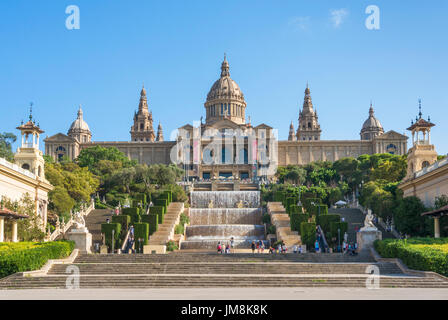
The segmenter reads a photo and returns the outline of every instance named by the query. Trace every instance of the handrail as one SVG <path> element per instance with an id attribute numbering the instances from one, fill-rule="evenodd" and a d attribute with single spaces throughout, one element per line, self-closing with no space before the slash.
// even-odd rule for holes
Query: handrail
<path id="1" fill-rule="evenodd" d="M 323 241 L 324 247 L 325 249 L 329 248 L 324 232 L 320 225 L 317 226 L 320 233 L 322 237 L 321 240 Z"/>
<path id="2" fill-rule="evenodd" d="M 126 236 L 123 242 L 121 249 L 122 252 L 124 252 L 127 246 L 127 245 L 129 238 L 131 230 L 131 228 L 129 228 L 127 232 Z"/>

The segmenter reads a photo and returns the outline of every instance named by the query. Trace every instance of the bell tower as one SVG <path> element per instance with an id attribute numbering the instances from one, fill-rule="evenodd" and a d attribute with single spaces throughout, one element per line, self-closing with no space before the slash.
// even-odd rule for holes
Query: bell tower
<path id="1" fill-rule="evenodd" d="M 304 99 L 303 108 L 299 114 L 299 120 L 297 132 L 297 141 L 315 141 L 320 140 L 321 130 L 316 110 L 313 108 L 313 104 L 310 90 L 307 83 L 307 87 L 305 91 L 305 95 Z"/>
<path id="2" fill-rule="evenodd" d="M 32 115 L 32 103 L 30 109 L 29 121 L 24 125 L 22 121 L 22 125 L 16 128 L 21 131 L 21 145 L 18 149 L 14 157 L 14 160 L 17 165 L 23 169 L 28 170 L 37 176 L 37 178 L 43 181 L 47 182 L 45 178 L 44 167 L 45 162 L 44 160 L 42 151 L 39 150 L 39 142 L 40 134 L 44 133 L 34 121 Z"/>
<path id="3" fill-rule="evenodd" d="M 132 127 L 130 132 L 132 141 L 141 142 L 154 142 L 156 136 L 153 127 L 153 120 L 152 113 L 149 111 L 145 87 L 143 87 L 141 91 L 140 98 L 139 107 L 138 111 L 134 116 L 134 123 Z"/>
<path id="4" fill-rule="evenodd" d="M 406 129 L 412 132 L 412 140 L 413 146 L 409 150 L 407 158 L 408 166 L 407 174 L 404 180 L 409 180 L 414 178 L 414 173 L 415 173 L 431 165 L 437 161 L 437 153 L 433 144 L 431 144 L 430 135 L 431 128 L 436 125 L 430 122 L 430 117 L 426 120 L 422 118 L 421 100 L 419 100 L 419 113 L 415 121 L 411 121 L 411 126 Z"/>

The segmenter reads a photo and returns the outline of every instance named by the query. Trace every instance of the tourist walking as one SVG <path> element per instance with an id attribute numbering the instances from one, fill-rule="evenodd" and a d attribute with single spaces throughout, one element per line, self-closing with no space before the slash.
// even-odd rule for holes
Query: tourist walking
<path id="1" fill-rule="evenodd" d="M 319 253 L 319 243 L 316 239 L 315 246 L 315 252 L 318 253 Z"/>
<path id="2" fill-rule="evenodd" d="M 255 253 L 256 245 L 255 246 L 255 241 L 252 241 L 251 247 L 253 255 Z"/>
<path id="3" fill-rule="evenodd" d="M 222 253 L 222 247 L 220 242 L 218 242 L 217 248 L 217 252 L 220 253 Z"/>
<path id="4" fill-rule="evenodd" d="M 234 248 L 234 237 L 231 237 L 230 242 L 230 249 L 233 254 Z"/>

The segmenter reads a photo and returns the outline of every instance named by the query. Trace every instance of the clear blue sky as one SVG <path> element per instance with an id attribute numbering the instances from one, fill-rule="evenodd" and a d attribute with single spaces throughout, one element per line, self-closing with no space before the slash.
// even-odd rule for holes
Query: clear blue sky
<path id="1" fill-rule="evenodd" d="M 393 130 L 403 133 L 418 112 L 418 99 L 422 98 L 425 119 L 429 114 L 437 126 L 433 130 L 433 140 L 440 155 L 448 152 L 446 129 L 448 125 L 448 40 L 448 1 L 384 0 L 354 1 L 252 0 L 202 1 L 96 0 L 44 1 L 2 0 L 0 4 L 0 132 L 16 132 L 15 127 L 27 117 L 29 102 L 34 102 L 35 117 L 48 136 L 61 132 L 66 133 L 77 112 L 78 105 L 83 104 L 84 116 L 96 141 L 129 141 L 133 112 L 137 109 L 141 84 L 145 83 L 156 126 L 161 120 L 166 139 L 172 130 L 206 115 L 203 104 L 210 87 L 219 76 L 223 52 L 227 53 L 232 78 L 239 84 L 246 98 L 247 112 L 254 124 L 265 123 L 277 128 L 281 139 L 286 139 L 291 119 L 297 128 L 298 110 L 302 103 L 305 86 L 308 80 L 322 129 L 322 139 L 358 139 L 362 124 L 367 117 L 370 100 L 374 101 L 376 114 L 386 130 Z M 376 4 L 381 10 L 381 30 L 370 31 L 365 28 L 366 6 Z M 67 30 L 65 8 L 73 4 L 80 6 L 80 30 Z"/>

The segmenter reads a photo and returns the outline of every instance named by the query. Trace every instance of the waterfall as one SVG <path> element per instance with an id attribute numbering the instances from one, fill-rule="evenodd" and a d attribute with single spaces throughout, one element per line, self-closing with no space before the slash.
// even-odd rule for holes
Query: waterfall
<path id="1" fill-rule="evenodd" d="M 186 229 L 186 240 L 181 243 L 181 249 L 215 249 L 218 241 L 226 245 L 233 238 L 235 248 L 249 248 L 252 241 L 265 240 L 265 229 L 262 223 L 262 212 L 260 206 L 260 191 L 193 191 L 190 195 L 191 202 L 190 215 L 190 224 Z"/>

